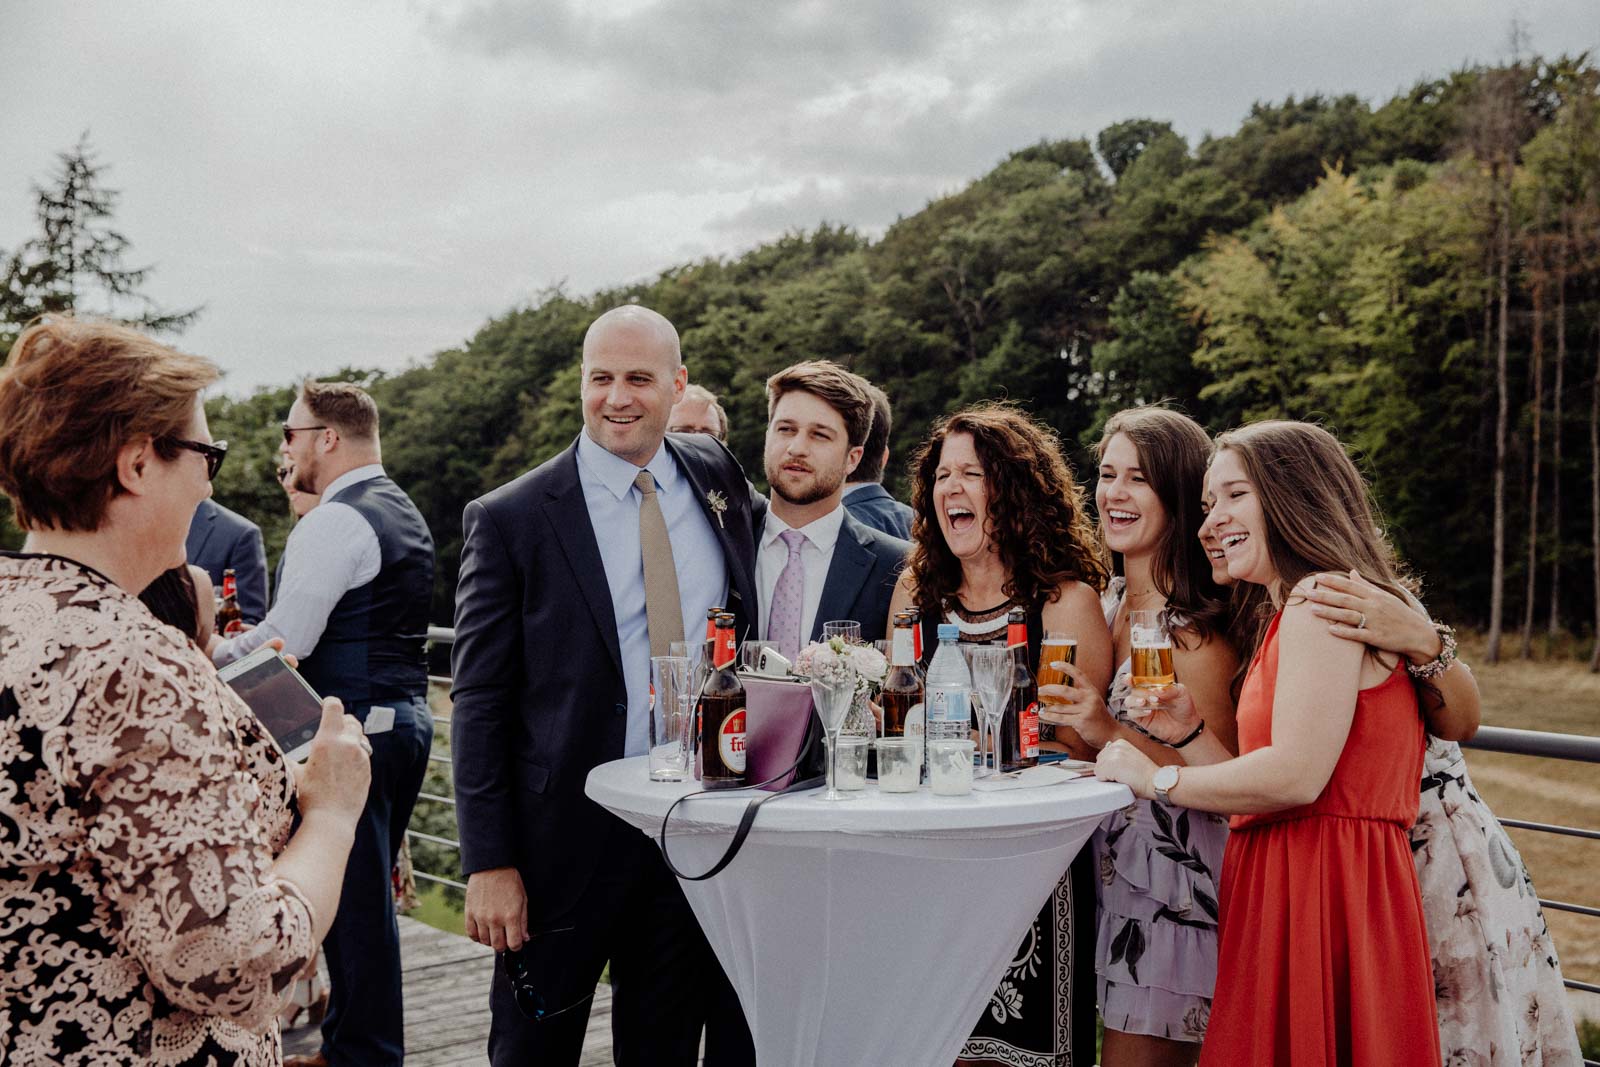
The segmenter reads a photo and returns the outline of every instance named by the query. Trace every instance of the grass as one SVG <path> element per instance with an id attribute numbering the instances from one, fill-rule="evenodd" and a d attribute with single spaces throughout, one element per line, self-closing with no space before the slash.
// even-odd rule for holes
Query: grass
<path id="1" fill-rule="evenodd" d="M 1472 664 L 1483 694 L 1483 725 L 1600 736 L 1600 676 L 1587 671 L 1587 647 L 1581 657 L 1517 659 L 1514 639 L 1505 644 L 1501 664 L 1485 664 L 1482 639 L 1463 639 L 1462 657 Z M 1466 761 L 1476 787 L 1498 817 L 1600 830 L 1600 768 L 1592 764 L 1469 750 Z M 1600 905 L 1593 872 L 1600 869 L 1600 842 L 1512 828 L 1509 833 L 1528 866 L 1541 898 L 1595 907 Z M 1600 985 L 1600 919 L 1548 909 L 1546 915 L 1566 978 Z M 1574 992 L 1573 1003 L 1577 1014 L 1600 1021 L 1600 997 Z M 1585 1020 L 1579 1030 L 1591 1055 L 1600 1054 L 1600 1022 Z"/>

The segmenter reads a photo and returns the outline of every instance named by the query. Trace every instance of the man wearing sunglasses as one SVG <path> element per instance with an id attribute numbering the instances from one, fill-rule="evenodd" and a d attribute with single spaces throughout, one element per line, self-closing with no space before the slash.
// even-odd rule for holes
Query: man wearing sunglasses
<path id="1" fill-rule="evenodd" d="M 423 778 L 434 727 L 426 702 L 427 678 L 424 652 L 434 569 L 434 541 L 419 511 L 382 469 L 377 406 L 366 392 L 351 384 L 306 382 L 283 424 L 286 488 L 322 498 L 294 527 L 286 544 L 279 593 L 260 626 L 218 646 L 213 656 L 220 665 L 249 652 L 274 636 L 284 640 L 284 651 L 299 656 L 299 671 L 319 694 L 341 698 L 347 712 L 363 722 L 372 750 L 372 778 L 367 805 L 356 830 L 336 918 L 323 946 L 330 976 L 329 1005 L 322 1026 L 322 1049 L 310 1057 L 290 1057 L 285 1065 L 399 1067 L 404 1057 L 399 940 L 389 876 Z"/>

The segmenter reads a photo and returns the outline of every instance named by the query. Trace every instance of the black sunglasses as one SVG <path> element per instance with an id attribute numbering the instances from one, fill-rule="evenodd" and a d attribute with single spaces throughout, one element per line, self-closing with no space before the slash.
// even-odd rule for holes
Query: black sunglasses
<path id="1" fill-rule="evenodd" d="M 228 452 L 228 442 L 224 440 L 210 443 L 174 438 L 166 438 L 167 442 L 175 447 L 196 452 L 203 456 L 206 461 L 208 480 L 214 480 Z"/>
<path id="2" fill-rule="evenodd" d="M 285 443 L 290 443 L 294 433 L 302 431 L 319 430 L 323 430 L 329 428 L 325 425 L 304 426 L 296 427 L 291 426 L 285 421 L 281 426 Z"/>
<path id="3" fill-rule="evenodd" d="M 541 1022 L 583 1006 L 592 999 L 593 990 L 568 1003 L 550 1002 L 556 998 L 546 999 L 544 984 L 550 980 L 551 964 L 556 961 L 565 962 L 571 955 L 569 943 L 574 932 L 573 926 L 534 933 L 531 940 L 518 950 L 506 950 L 498 956 L 509 980 L 517 1008 L 524 1017 L 534 1022 Z M 559 975 L 564 975 L 564 967 L 556 966 L 554 970 Z M 559 977 L 555 984 L 561 985 Z"/>

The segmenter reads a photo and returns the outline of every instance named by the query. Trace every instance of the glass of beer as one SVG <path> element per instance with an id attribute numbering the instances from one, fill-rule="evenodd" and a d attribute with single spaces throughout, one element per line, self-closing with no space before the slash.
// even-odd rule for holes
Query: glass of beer
<path id="1" fill-rule="evenodd" d="M 1037 686 L 1071 684 L 1071 680 L 1064 671 L 1053 666 L 1054 662 L 1064 662 L 1070 664 L 1075 664 L 1077 641 L 1075 637 L 1063 632 L 1049 631 L 1042 635 L 1037 682 Z"/>
<path id="2" fill-rule="evenodd" d="M 1130 683 L 1134 688 L 1155 692 L 1165 689 L 1175 682 L 1173 659 L 1173 642 L 1162 613 L 1151 610 L 1130 611 L 1131 676 Z"/>

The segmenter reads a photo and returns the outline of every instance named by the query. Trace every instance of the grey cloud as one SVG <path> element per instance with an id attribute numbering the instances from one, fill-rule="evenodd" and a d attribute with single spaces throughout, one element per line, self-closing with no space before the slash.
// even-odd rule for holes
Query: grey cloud
<path id="1" fill-rule="evenodd" d="M 624 83 L 653 92 L 689 91 L 723 93 L 815 91 L 898 64 L 922 60 L 946 41 L 953 23 L 988 14 L 999 19 L 1026 0 L 985 0 L 960 7 L 906 0 L 866 3 L 855 0 L 820 0 L 810 3 L 754 3 L 747 0 L 670 0 L 623 16 L 605 16 L 597 5 L 577 10 L 557 0 L 529 4 L 521 0 L 487 0 L 453 17 L 437 16 L 430 20 L 432 30 L 446 42 L 497 57 L 518 56 L 591 73 L 602 72 Z"/>
<path id="2" fill-rule="evenodd" d="M 784 230 L 813 228 L 824 222 L 849 225 L 870 233 L 878 231 L 899 216 L 916 210 L 937 184 L 937 179 L 918 177 L 863 178 L 825 184 L 814 177 L 805 180 L 797 191 L 787 195 L 756 194 L 743 209 L 711 219 L 706 225 L 711 231 L 752 244 Z"/>

